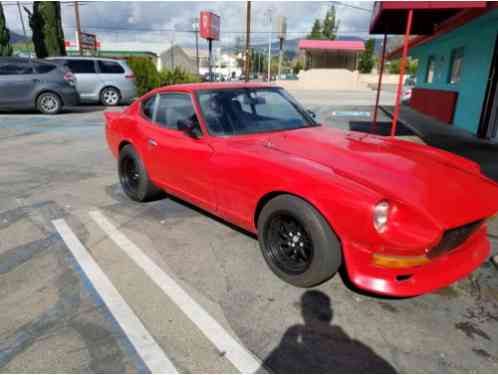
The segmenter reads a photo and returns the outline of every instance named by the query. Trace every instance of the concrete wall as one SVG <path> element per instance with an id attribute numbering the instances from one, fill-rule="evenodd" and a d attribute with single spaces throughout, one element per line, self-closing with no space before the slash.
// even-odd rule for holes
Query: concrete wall
<path id="1" fill-rule="evenodd" d="M 417 87 L 455 91 L 459 93 L 453 124 L 476 134 L 478 129 L 495 42 L 498 32 L 498 8 L 487 14 L 428 43 L 416 47 L 411 50 L 410 55 L 419 60 L 417 75 Z M 451 60 L 451 54 L 454 49 L 462 47 L 464 51 L 463 63 L 460 81 L 454 84 L 449 84 L 449 79 Z M 430 56 L 434 56 L 436 61 L 433 83 L 425 83 L 428 60 Z"/>

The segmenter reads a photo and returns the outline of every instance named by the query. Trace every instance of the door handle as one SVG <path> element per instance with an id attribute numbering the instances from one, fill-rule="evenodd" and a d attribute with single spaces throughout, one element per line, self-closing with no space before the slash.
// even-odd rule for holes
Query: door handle
<path id="1" fill-rule="evenodd" d="M 151 139 L 149 139 L 148 142 L 149 145 L 154 147 L 157 146 L 157 142 L 155 140 Z"/>

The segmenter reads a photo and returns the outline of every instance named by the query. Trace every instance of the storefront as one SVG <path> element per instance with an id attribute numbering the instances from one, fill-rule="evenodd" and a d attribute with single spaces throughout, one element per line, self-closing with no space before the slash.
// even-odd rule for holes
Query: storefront
<path id="1" fill-rule="evenodd" d="M 498 92 L 497 88 L 498 72 L 498 4 L 490 2 L 402 2 L 386 3 L 381 2 L 376 4 L 370 33 L 402 33 L 405 26 L 399 25 L 398 30 L 389 31 L 390 19 L 396 16 L 398 21 L 407 19 L 405 15 L 408 9 L 413 9 L 412 29 L 409 33 L 421 35 L 410 40 L 407 46 L 409 56 L 418 60 L 419 64 L 417 73 L 416 86 L 413 90 L 410 106 L 420 112 L 433 117 L 449 125 L 464 129 L 482 138 L 498 139 Z M 398 58 L 402 53 L 402 48 L 389 53 L 386 58 Z"/>
<path id="2" fill-rule="evenodd" d="M 311 69 L 347 69 L 351 71 L 357 70 L 358 56 L 365 48 L 363 41 L 347 41 L 325 40 L 309 40 L 305 39 L 299 41 L 299 49 L 304 51 L 304 67 L 306 70 Z"/>

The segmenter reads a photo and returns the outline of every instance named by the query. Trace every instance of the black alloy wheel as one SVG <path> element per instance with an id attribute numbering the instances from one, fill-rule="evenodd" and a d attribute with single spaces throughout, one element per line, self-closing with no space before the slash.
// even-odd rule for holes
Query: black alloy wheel
<path id="1" fill-rule="evenodd" d="M 298 219 L 287 212 L 274 213 L 270 220 L 265 233 L 266 237 L 265 241 L 267 245 L 266 249 L 268 257 L 283 271 L 290 274 L 300 274 L 306 271 L 309 267 L 313 259 L 313 242 Z"/>
<path id="2" fill-rule="evenodd" d="M 129 156 L 125 156 L 121 163 L 121 171 L 120 175 L 121 183 L 125 191 L 135 195 L 137 194 L 139 185 L 140 177 L 140 172 L 135 159 Z"/>
<path id="3" fill-rule="evenodd" d="M 130 199 L 140 202 L 144 202 L 162 198 L 164 194 L 149 178 L 144 165 L 142 161 L 132 145 L 128 144 L 121 149 L 118 162 L 118 169 L 119 179 L 123 190 Z"/>
<path id="4" fill-rule="evenodd" d="M 321 283 L 333 276 L 339 269 L 342 263 L 342 248 L 340 240 L 328 222 L 316 208 L 302 198 L 288 194 L 282 194 L 275 197 L 265 204 L 261 211 L 257 220 L 258 238 L 263 257 L 270 268 L 279 278 L 297 287 L 312 287 Z"/>

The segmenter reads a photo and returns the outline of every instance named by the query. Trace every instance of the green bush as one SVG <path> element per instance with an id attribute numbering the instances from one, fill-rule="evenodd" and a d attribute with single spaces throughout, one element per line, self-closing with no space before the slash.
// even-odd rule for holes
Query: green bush
<path id="1" fill-rule="evenodd" d="M 162 70 L 159 75 L 160 86 L 165 86 L 175 84 L 187 83 L 191 83 L 202 82 L 199 76 L 195 74 L 188 72 L 184 70 L 179 67 L 175 67 L 175 69 L 171 70 Z"/>
<path id="2" fill-rule="evenodd" d="M 391 74 L 399 74 L 400 72 L 400 59 L 396 59 L 396 60 L 391 61 L 388 66 L 388 72 Z M 406 70 L 405 70 L 407 74 L 414 75 L 416 74 L 418 65 L 418 61 L 416 60 L 409 59 L 407 65 Z"/>
<path id="3" fill-rule="evenodd" d="M 141 96 L 151 90 L 160 86 L 159 74 L 152 60 L 148 58 L 142 57 L 130 57 L 128 60 L 128 64 L 135 76 L 138 95 Z"/>
<path id="4" fill-rule="evenodd" d="M 128 60 L 128 64 L 134 73 L 136 80 L 138 95 L 141 96 L 153 89 L 163 86 L 182 83 L 187 83 L 202 82 L 199 76 L 188 72 L 178 67 L 172 70 L 163 70 L 158 72 L 152 60 L 144 57 L 130 57 Z"/>

